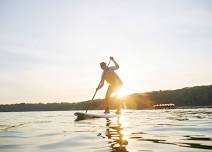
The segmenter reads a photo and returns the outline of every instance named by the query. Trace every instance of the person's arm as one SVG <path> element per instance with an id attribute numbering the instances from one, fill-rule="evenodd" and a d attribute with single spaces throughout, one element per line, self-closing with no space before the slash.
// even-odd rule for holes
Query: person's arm
<path id="1" fill-rule="evenodd" d="M 101 80 L 97 88 L 96 87 L 96 91 L 97 91 L 103 87 L 104 85 L 104 80 L 103 75 L 101 79 Z"/>
<path id="2" fill-rule="evenodd" d="M 119 64 L 115 61 L 113 57 L 110 57 L 110 59 L 114 62 L 115 66 L 113 66 L 109 67 L 113 70 L 115 70 L 119 69 Z"/>

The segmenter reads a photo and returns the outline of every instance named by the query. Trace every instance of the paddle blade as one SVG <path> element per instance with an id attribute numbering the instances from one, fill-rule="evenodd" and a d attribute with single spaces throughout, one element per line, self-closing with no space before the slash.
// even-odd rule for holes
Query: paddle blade
<path id="1" fill-rule="evenodd" d="M 92 116 L 90 116 L 85 113 L 79 112 L 75 112 L 74 115 L 78 117 L 74 120 L 77 121 L 88 119 L 95 118 Z"/>

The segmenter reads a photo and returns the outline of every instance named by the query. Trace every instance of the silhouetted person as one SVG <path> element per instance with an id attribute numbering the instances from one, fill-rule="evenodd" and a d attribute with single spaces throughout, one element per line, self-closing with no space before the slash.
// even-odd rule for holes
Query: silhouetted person
<path id="1" fill-rule="evenodd" d="M 106 93 L 104 101 L 104 109 L 105 109 L 104 113 L 108 113 L 110 112 L 109 107 L 109 101 L 110 97 L 113 93 L 117 93 L 117 92 L 122 86 L 122 81 L 119 77 L 115 72 L 115 70 L 119 69 L 119 65 L 118 64 L 114 59 L 113 57 L 110 57 L 110 60 L 116 65 L 114 66 L 107 66 L 105 62 L 101 62 L 100 65 L 100 66 L 103 71 L 101 78 L 101 80 L 96 90 L 97 91 L 103 87 L 105 80 L 109 85 L 109 86 Z M 117 113 L 120 113 L 120 106 L 118 106 L 117 109 Z"/>

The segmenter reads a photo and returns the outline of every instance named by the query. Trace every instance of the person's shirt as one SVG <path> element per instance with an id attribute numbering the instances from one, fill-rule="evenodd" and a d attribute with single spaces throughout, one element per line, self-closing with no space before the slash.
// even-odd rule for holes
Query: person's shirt
<path id="1" fill-rule="evenodd" d="M 119 77 L 116 73 L 115 70 L 116 70 L 119 68 L 115 66 L 111 66 L 109 67 L 105 70 L 103 71 L 102 76 L 102 80 L 108 81 L 106 82 L 109 83 L 111 85 L 119 84 L 122 83 L 121 79 Z"/>

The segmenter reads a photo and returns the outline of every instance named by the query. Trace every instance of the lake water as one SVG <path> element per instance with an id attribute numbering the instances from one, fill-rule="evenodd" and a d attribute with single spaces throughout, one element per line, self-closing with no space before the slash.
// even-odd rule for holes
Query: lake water
<path id="1" fill-rule="evenodd" d="M 117 117 L 109 119 L 102 118 L 79 121 L 75 121 L 74 111 L 62 111 L 40 112 L 22 112 L 0 113 L 0 152 L 39 152 L 37 151 L 53 152 L 123 152 L 127 151 L 132 152 L 189 152 L 193 151 L 200 152 L 207 152 L 212 151 L 212 108 L 200 108 L 198 109 L 186 109 L 164 110 L 125 110 L 119 118 Z M 94 113 L 102 113 L 102 111 L 88 111 Z"/>

